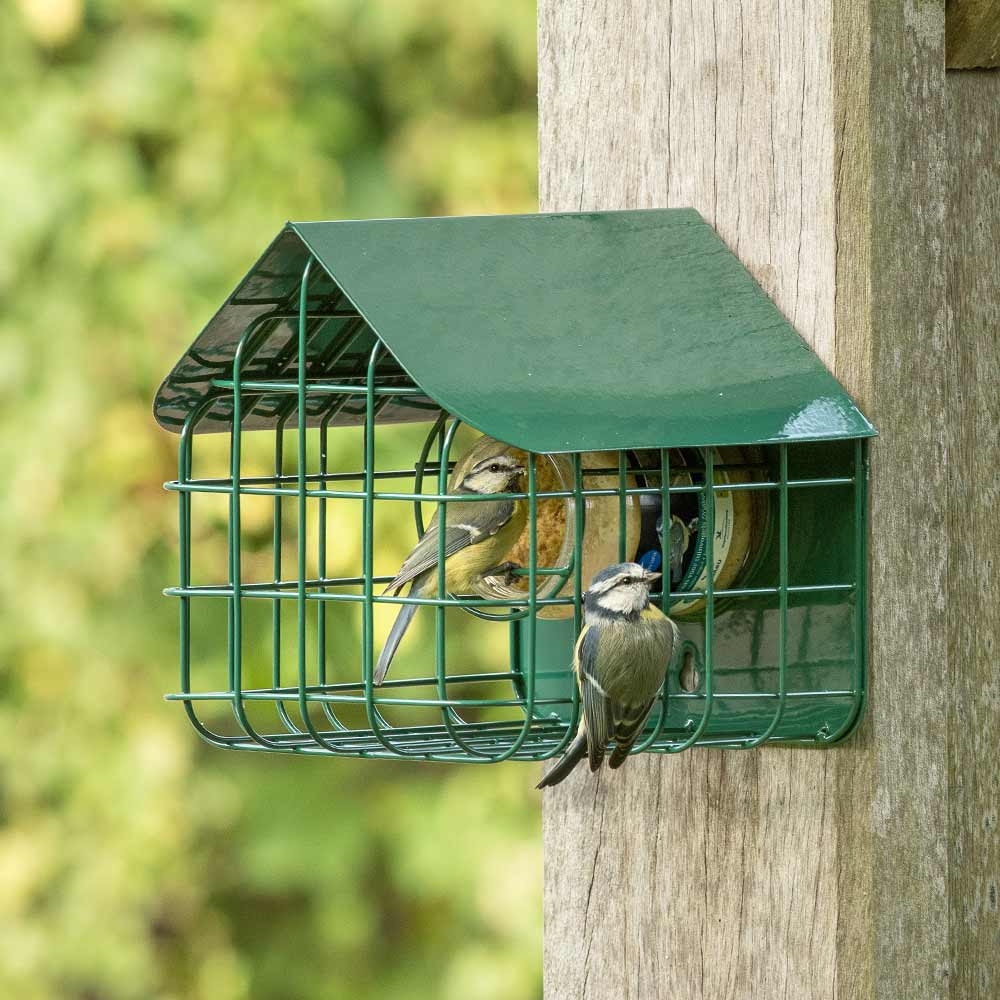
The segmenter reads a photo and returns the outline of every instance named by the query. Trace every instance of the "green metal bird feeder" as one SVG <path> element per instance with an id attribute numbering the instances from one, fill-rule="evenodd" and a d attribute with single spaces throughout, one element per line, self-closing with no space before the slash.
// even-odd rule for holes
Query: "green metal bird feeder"
<path id="1" fill-rule="evenodd" d="M 614 561 L 639 560 L 664 572 L 658 602 L 678 621 L 684 643 L 636 750 L 673 753 L 698 745 L 744 748 L 770 743 L 829 745 L 846 736 L 862 716 L 866 687 L 867 442 L 874 428 L 708 224 L 693 209 L 287 224 L 165 380 L 154 403 L 158 423 L 180 435 L 178 479 L 167 484 L 179 500 L 179 585 L 168 590 L 180 606 L 180 690 L 174 695 L 206 741 L 230 749 L 455 761 L 541 760 L 562 753 L 581 712 L 570 666 L 584 590 L 593 572 Z M 381 594 L 435 506 L 460 501 L 448 486 L 469 454 L 459 442 L 472 428 L 526 453 L 527 527 L 510 558 L 525 568 L 484 593 L 417 598 Z M 433 645 L 408 638 L 387 683 L 374 687 L 373 670 L 388 617 L 407 601 L 429 606 L 414 618 L 435 633 Z M 331 467 L 330 457 L 356 447 L 356 462 Z M 485 669 L 480 651 L 494 650 L 504 649 L 495 669 Z"/>

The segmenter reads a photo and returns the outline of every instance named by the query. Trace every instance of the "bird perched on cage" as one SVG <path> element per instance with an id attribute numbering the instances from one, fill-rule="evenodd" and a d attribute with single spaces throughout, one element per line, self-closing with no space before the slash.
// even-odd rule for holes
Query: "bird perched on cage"
<path id="1" fill-rule="evenodd" d="M 559 762 L 551 768 L 536 787 L 543 788 L 560 783 L 586 755 L 592 773 L 602 765 L 609 742 L 615 743 L 608 765 L 613 769 L 621 766 L 642 731 L 681 641 L 675 623 L 650 602 L 650 586 L 662 574 L 649 571 L 637 563 L 620 563 L 597 572 L 584 596 L 584 624 L 575 646 L 574 667 L 582 701 L 582 716 L 576 737 Z"/>
<path id="2" fill-rule="evenodd" d="M 522 500 L 499 499 L 470 502 L 450 501 L 446 507 L 445 530 L 445 589 L 451 592 L 467 593 L 476 589 L 483 577 L 511 571 L 513 564 L 501 562 L 522 532 L 526 521 L 527 504 Z M 459 495 L 484 495 L 520 491 L 521 479 L 527 468 L 511 453 L 509 446 L 495 441 L 496 449 L 487 447 L 487 454 L 474 463 L 450 491 Z M 407 583 L 411 584 L 409 597 L 436 597 L 439 548 L 439 520 L 436 512 L 426 531 L 383 593 L 396 595 Z M 400 641 L 419 605 L 402 605 L 379 657 L 374 676 L 374 685 L 382 685 Z"/>

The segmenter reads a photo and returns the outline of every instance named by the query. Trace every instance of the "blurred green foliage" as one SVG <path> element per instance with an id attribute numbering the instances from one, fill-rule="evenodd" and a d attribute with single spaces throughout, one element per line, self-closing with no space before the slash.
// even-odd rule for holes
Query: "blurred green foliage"
<path id="1" fill-rule="evenodd" d="M 530 211 L 535 201 L 534 6 L 529 0 L 282 0 L 9 0 L 0 5 L 0 447 L 7 487 L 0 493 L 3 627 L 0 631 L 0 995 L 21 1000 L 355 998 L 511 1000 L 540 994 L 540 834 L 534 768 L 512 765 L 477 768 L 228 754 L 205 747 L 161 694 L 176 687 L 176 607 L 159 592 L 175 580 L 176 503 L 159 485 L 174 475 L 176 439 L 154 426 L 149 407 L 159 381 L 285 219 Z"/>

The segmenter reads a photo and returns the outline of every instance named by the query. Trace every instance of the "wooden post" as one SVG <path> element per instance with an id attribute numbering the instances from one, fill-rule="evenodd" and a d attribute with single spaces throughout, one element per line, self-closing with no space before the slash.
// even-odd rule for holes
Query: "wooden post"
<path id="1" fill-rule="evenodd" d="M 596 780 L 583 770 L 545 797 L 545 989 L 548 1000 L 625 998 L 695 1000 L 961 1000 L 1000 996 L 1000 681 L 1000 435 L 1000 347 L 1000 195 L 1000 73 L 945 74 L 944 3 L 807 0 L 796 4 L 745 0 L 540 0 L 539 11 L 540 195 L 542 211 L 694 206 L 707 218 L 877 423 L 882 435 L 873 448 L 870 705 L 860 733 L 830 750 L 694 751 L 672 759 L 647 754 Z"/>

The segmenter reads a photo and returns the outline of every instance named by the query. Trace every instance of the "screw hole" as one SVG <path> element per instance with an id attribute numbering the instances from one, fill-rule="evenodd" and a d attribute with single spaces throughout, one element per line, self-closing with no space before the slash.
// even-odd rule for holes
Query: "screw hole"
<path id="1" fill-rule="evenodd" d="M 685 650 L 679 675 L 679 684 L 681 689 L 685 692 L 690 693 L 696 691 L 700 684 L 701 678 L 696 666 L 695 657 L 693 651 L 689 648 Z"/>

